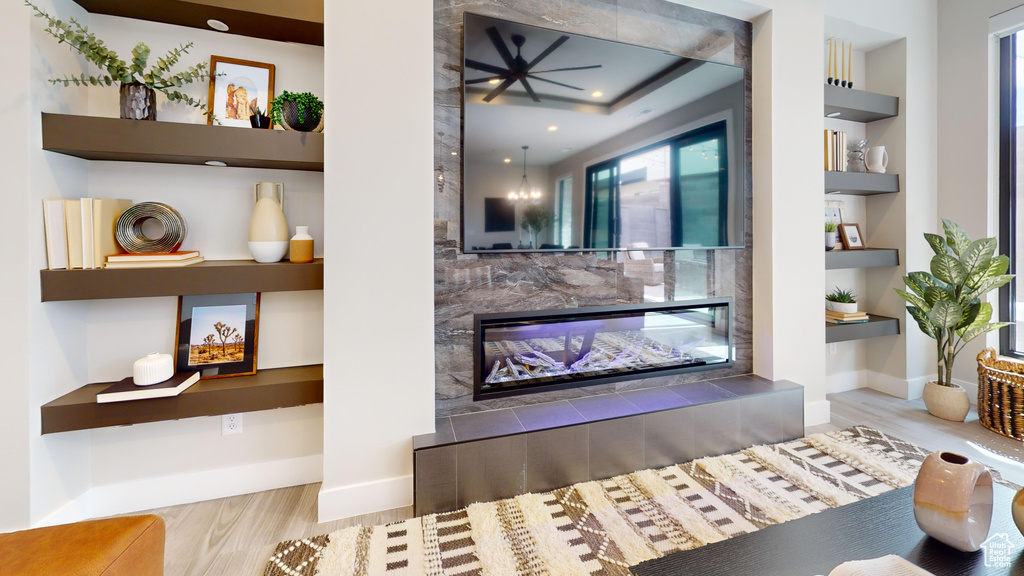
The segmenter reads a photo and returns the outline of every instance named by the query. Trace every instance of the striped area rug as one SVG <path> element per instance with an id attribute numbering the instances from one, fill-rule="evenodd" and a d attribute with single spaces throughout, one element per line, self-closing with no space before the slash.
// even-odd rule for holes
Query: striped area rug
<path id="1" fill-rule="evenodd" d="M 478 503 L 450 513 L 433 514 L 383 526 L 356 526 L 314 538 L 282 542 L 277 547 L 265 571 L 265 576 L 518 576 L 570 576 L 629 575 L 629 566 L 680 550 L 686 550 L 910 485 L 927 453 L 916 446 L 870 428 L 859 426 L 773 445 L 756 446 L 741 452 L 569 486 L 541 494 L 527 494 L 496 502 Z"/>

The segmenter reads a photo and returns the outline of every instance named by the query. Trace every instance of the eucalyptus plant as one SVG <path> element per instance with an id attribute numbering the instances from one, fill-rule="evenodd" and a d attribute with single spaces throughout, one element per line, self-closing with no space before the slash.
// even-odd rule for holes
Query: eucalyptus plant
<path id="1" fill-rule="evenodd" d="M 51 83 L 65 86 L 76 85 L 108 86 L 138 83 L 164 94 L 171 102 L 180 102 L 199 109 L 208 115 L 212 115 L 205 104 L 179 91 L 183 85 L 208 79 L 210 74 L 206 63 L 200 63 L 181 72 L 172 74 L 171 70 L 195 43 L 189 42 L 171 50 L 147 70 L 147 64 L 152 50 L 144 43 L 138 42 L 132 52 L 131 62 L 126 62 L 113 50 L 72 17 L 65 22 L 50 15 L 31 2 L 26 0 L 25 4 L 33 9 L 37 17 L 47 20 L 46 32 L 82 55 L 102 71 L 98 76 L 83 74 L 51 79 Z"/>
<path id="2" fill-rule="evenodd" d="M 935 254 L 930 262 L 930 272 L 911 272 L 903 279 L 910 291 L 896 289 L 897 293 L 909 303 L 907 309 L 923 333 L 936 341 L 938 357 L 938 384 L 952 386 L 953 366 L 956 356 L 968 342 L 983 334 L 1008 326 L 1009 322 L 991 322 L 993 311 L 991 304 L 981 301 L 982 296 L 1006 284 L 1014 277 L 1006 273 L 1010 264 L 1006 255 L 995 255 L 997 243 L 995 238 L 986 238 L 972 241 L 960 226 L 950 220 L 942 219 L 945 237 L 925 232 L 924 237 Z"/>

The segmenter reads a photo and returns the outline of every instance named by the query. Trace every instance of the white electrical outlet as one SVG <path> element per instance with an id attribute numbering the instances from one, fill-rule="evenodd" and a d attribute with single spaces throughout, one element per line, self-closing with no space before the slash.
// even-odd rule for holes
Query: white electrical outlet
<path id="1" fill-rule="evenodd" d="M 228 435 L 241 434 L 243 431 L 243 425 L 242 414 L 238 413 L 233 414 L 226 414 L 222 416 L 222 435 Z"/>
<path id="2" fill-rule="evenodd" d="M 830 355 L 834 355 L 838 352 L 838 348 L 837 343 L 833 342 L 829 344 L 829 348 L 828 350 Z"/>

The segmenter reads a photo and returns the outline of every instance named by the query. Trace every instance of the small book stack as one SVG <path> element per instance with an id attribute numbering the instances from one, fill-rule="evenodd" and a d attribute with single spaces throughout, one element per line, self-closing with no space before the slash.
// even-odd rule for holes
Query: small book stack
<path id="1" fill-rule="evenodd" d="M 869 317 L 867 313 L 860 311 L 853 313 L 845 313 L 826 310 L 826 322 L 836 324 L 865 323 L 869 321 Z"/>
<path id="2" fill-rule="evenodd" d="M 106 268 L 111 269 L 165 267 L 182 267 L 202 262 L 205 258 L 197 251 L 185 251 L 183 252 L 137 254 L 116 254 L 108 256 L 106 260 Z"/>
<path id="3" fill-rule="evenodd" d="M 177 396 L 200 379 L 200 372 L 178 372 L 168 380 L 153 385 L 143 386 L 135 385 L 133 377 L 129 376 L 98 393 L 96 399 L 96 403 L 107 403 L 124 401 Z"/>
<path id="4" fill-rule="evenodd" d="M 848 159 L 846 151 L 847 145 L 847 136 L 846 132 L 824 129 L 825 145 L 825 162 L 824 167 L 825 171 L 848 171 Z"/>

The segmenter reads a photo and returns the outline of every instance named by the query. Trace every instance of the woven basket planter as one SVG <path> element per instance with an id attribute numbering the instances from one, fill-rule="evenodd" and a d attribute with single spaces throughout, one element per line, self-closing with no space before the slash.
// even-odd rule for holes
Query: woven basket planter
<path id="1" fill-rule="evenodd" d="M 1024 441 L 1024 363 L 997 359 L 996 351 L 990 348 L 978 355 L 978 411 L 980 423 L 987 428 L 1002 435 Z"/>
<path id="2" fill-rule="evenodd" d="M 298 104 L 292 101 L 288 101 L 281 104 L 281 113 L 283 121 L 282 126 L 285 130 L 294 131 L 320 133 L 324 130 L 323 113 L 318 117 L 314 118 L 307 114 L 304 121 L 299 121 Z"/>

